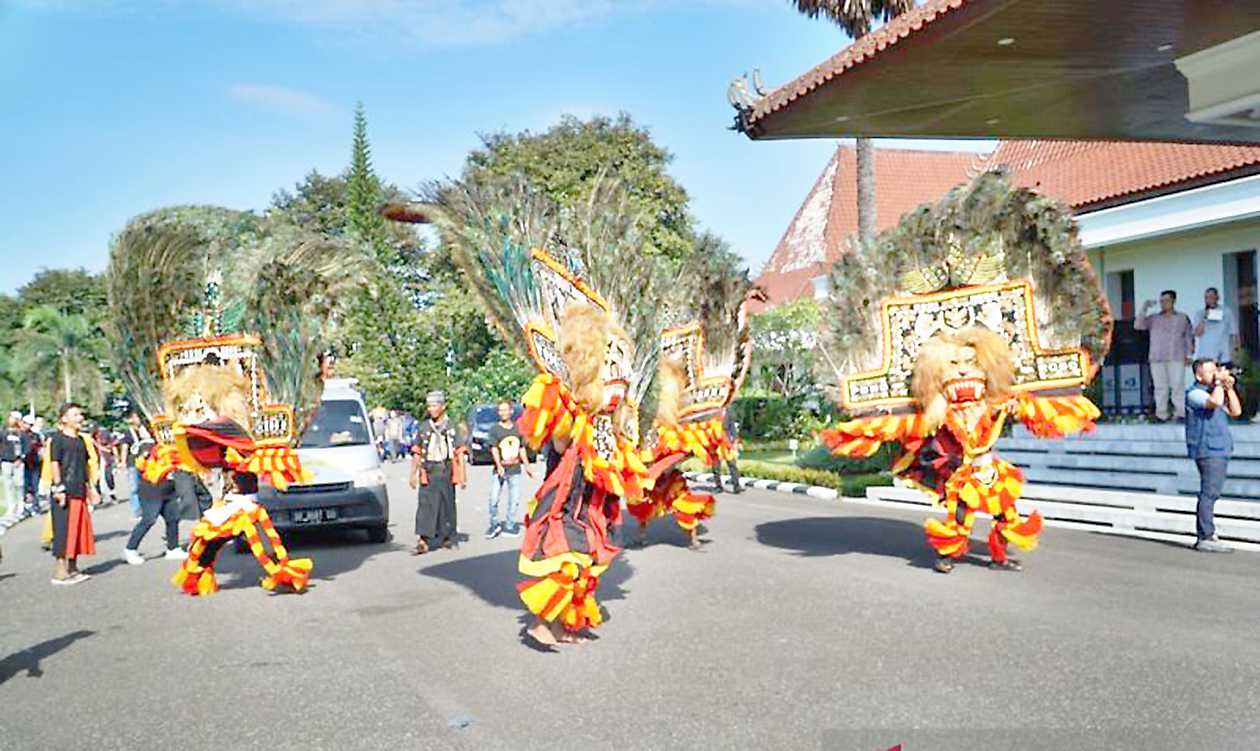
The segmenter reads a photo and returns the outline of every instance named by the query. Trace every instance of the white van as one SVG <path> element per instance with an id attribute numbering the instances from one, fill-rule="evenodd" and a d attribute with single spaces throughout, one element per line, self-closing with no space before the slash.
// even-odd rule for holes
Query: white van
<path id="1" fill-rule="evenodd" d="M 298 445 L 297 452 L 304 467 L 315 475 L 309 484 L 291 485 L 284 493 L 267 486 L 260 487 L 259 502 L 264 505 L 278 530 L 314 528 L 365 529 L 370 542 L 381 543 L 388 541 L 389 503 L 384 472 L 375 446 L 371 423 L 361 394 L 356 387 L 357 379 L 335 378 L 325 382 L 320 406 Z"/>

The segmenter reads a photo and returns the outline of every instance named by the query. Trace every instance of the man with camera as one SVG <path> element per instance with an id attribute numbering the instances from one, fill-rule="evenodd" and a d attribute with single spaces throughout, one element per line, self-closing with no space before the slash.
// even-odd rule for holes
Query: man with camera
<path id="1" fill-rule="evenodd" d="M 1200 485 L 1196 513 L 1196 549 L 1203 552 L 1231 552 L 1231 548 L 1221 542 L 1216 534 L 1214 522 L 1214 505 L 1221 494 L 1233 445 L 1228 419 L 1241 415 L 1241 403 L 1235 388 L 1235 375 L 1230 369 L 1220 366 L 1213 358 L 1198 358 L 1193 363 L 1195 382 L 1186 393 L 1186 413 L 1185 434 L 1189 458 L 1194 460 L 1200 475 Z"/>
<path id="2" fill-rule="evenodd" d="M 1194 357 L 1198 359 L 1210 358 L 1220 365 L 1228 367 L 1232 365 L 1234 353 L 1240 345 L 1240 339 L 1237 321 L 1229 308 L 1220 305 L 1218 289 L 1209 286 L 1204 293 L 1205 307 L 1195 313 L 1193 324 L 1196 341 Z"/>

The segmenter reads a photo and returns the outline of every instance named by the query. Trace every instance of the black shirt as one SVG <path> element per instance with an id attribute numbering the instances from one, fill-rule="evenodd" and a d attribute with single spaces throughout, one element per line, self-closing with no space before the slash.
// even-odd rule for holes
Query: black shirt
<path id="1" fill-rule="evenodd" d="M 127 430 L 120 442 L 127 450 L 125 460 L 128 466 L 134 465 L 135 461 L 147 452 L 147 447 L 140 445 L 153 440 L 148 432 L 143 426 L 139 428 L 133 428 L 128 426 Z"/>
<path id="2" fill-rule="evenodd" d="M 51 439 L 50 459 L 59 465 L 62 485 L 66 488 L 67 498 L 86 498 L 87 490 L 87 476 L 88 454 L 87 449 L 81 436 L 70 436 L 58 430 Z"/>
<path id="3" fill-rule="evenodd" d="M 501 423 L 495 423 L 489 431 L 489 439 L 498 451 L 501 463 L 506 474 L 519 474 L 521 470 L 521 463 L 525 460 L 521 434 L 514 423 L 506 427 Z"/>
<path id="4" fill-rule="evenodd" d="M 42 436 L 32 430 L 26 430 L 21 434 L 22 442 L 22 452 L 28 466 L 34 466 L 38 464 L 40 458 L 39 453 L 42 448 L 43 443 Z"/>
<path id="5" fill-rule="evenodd" d="M 3 436 L 3 443 L 0 447 L 0 461 L 7 462 L 16 462 L 21 460 L 23 456 L 22 447 L 22 434 L 20 430 L 9 429 L 4 431 Z"/>

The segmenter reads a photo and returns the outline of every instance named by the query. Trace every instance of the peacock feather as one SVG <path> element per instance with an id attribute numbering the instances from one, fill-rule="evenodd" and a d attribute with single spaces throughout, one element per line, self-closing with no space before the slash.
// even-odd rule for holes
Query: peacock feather
<path id="1" fill-rule="evenodd" d="M 326 348 L 350 292 L 365 285 L 369 258 L 359 246 L 330 241 L 277 219 L 214 207 L 175 207 L 137 216 L 113 240 L 106 278 L 110 310 L 109 334 L 117 369 L 140 409 L 151 418 L 163 412 L 157 351 L 165 342 L 247 332 L 261 339 L 257 361 L 264 375 L 268 401 L 293 406 L 299 435 L 320 399 L 316 357 Z"/>

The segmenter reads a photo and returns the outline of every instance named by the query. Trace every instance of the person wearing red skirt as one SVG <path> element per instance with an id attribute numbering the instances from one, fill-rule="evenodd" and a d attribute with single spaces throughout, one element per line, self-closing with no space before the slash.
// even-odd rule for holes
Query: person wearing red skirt
<path id="1" fill-rule="evenodd" d="M 56 561 L 52 584 L 57 585 L 72 585 L 86 580 L 90 576 L 78 570 L 77 557 L 95 554 L 94 535 L 89 507 L 100 501 L 95 487 L 98 471 L 96 455 L 91 440 L 78 433 L 83 421 L 82 409 L 77 404 L 67 403 L 61 407 L 59 430 L 53 435 L 47 456 L 50 491 L 53 501 L 51 511 L 53 534 L 52 551 Z"/>

